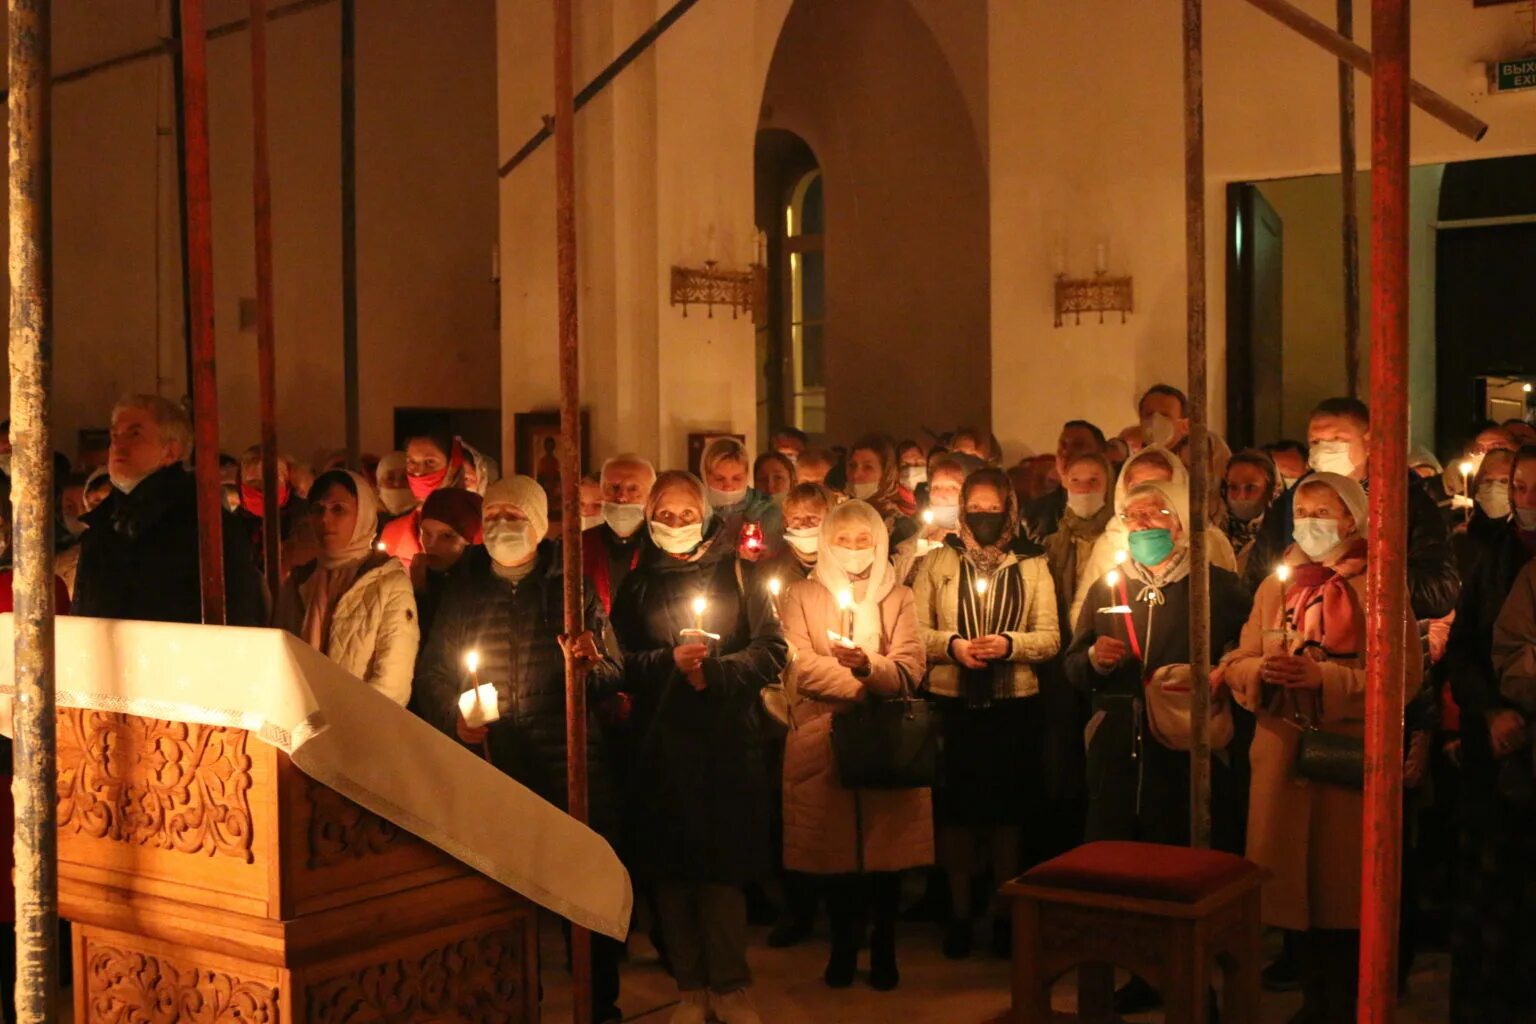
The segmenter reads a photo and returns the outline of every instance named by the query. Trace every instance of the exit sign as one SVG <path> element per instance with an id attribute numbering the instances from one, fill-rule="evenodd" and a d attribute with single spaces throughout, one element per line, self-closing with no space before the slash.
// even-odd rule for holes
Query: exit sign
<path id="1" fill-rule="evenodd" d="M 1498 92 L 1516 91 L 1536 88 L 1536 56 L 1517 59 L 1500 61 L 1495 64 L 1495 87 Z"/>

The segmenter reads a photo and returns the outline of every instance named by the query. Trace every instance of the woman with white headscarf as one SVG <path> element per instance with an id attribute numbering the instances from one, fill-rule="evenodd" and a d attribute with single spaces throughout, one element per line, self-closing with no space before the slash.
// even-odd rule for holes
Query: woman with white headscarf
<path id="1" fill-rule="evenodd" d="M 910 590 L 899 584 L 888 560 L 888 535 L 880 512 L 857 499 L 832 509 L 821 523 L 821 553 L 810 579 L 790 585 L 781 602 L 785 634 L 797 655 L 787 676 L 792 724 L 787 736 L 784 766 L 784 862 L 787 869 L 826 877 L 833 946 L 824 977 L 829 986 L 840 988 L 852 983 L 859 948 L 870 923 L 870 985 L 880 991 L 895 988 L 899 981 L 895 953 L 895 927 L 901 870 L 933 862 L 933 831 L 929 789 L 855 790 L 841 786 L 831 749 L 832 718 L 869 699 L 890 698 L 916 689 L 927 665 Z M 842 636 L 847 642 L 833 641 L 828 632 Z"/>
<path id="2" fill-rule="evenodd" d="M 301 638 L 355 676 L 403 706 L 410 698 L 412 676 L 420 639 L 415 598 L 408 574 L 399 561 L 374 548 L 379 507 L 373 488 L 359 474 L 339 469 L 318 476 L 308 493 L 311 522 L 321 550 L 318 559 L 294 570 L 282 587 L 277 604 L 276 624 Z"/>
<path id="3" fill-rule="evenodd" d="M 1291 574 L 1285 583 L 1273 572 L 1263 582 L 1237 648 L 1226 659 L 1223 674 L 1237 701 L 1257 714 L 1257 731 L 1251 747 L 1252 780 L 1246 856 L 1273 872 L 1263 891 L 1263 922 L 1297 933 L 1297 955 L 1303 987 L 1306 1019 L 1324 1023 L 1354 1021 L 1361 897 L 1362 793 L 1358 788 L 1302 777 L 1296 769 L 1303 727 L 1309 723 L 1329 734 L 1363 737 L 1366 693 L 1366 591 L 1368 502 L 1359 483 L 1334 473 L 1315 473 L 1296 486 L 1293 542 L 1283 556 Z M 1411 702 L 1421 678 L 1421 658 L 1406 658 L 1407 697 Z M 1402 649 L 1418 652 L 1417 628 L 1411 615 L 1402 626 Z"/>
<path id="4" fill-rule="evenodd" d="M 627 575 L 612 603 L 612 620 L 624 653 L 624 687 L 634 701 L 632 719 L 643 738 L 631 798 L 634 870 L 653 887 L 668 955 L 682 999 L 671 1020 L 699 1024 L 709 1013 L 730 1024 L 760 1022 L 745 993 L 752 980 L 746 959 L 746 904 L 742 885 L 770 873 L 769 784 L 760 719 L 760 690 L 777 680 L 787 661 L 787 649 L 766 581 L 738 560 L 730 532 L 716 517 L 699 477 L 671 470 L 658 476 L 645 506 L 648 542 L 637 567 Z"/>

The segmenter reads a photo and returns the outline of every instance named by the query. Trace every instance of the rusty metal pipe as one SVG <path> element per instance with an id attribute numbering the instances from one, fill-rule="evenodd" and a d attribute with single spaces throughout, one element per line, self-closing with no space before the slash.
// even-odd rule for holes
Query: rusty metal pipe
<path id="1" fill-rule="evenodd" d="M 274 602 L 281 586 L 281 511 L 278 501 L 279 492 L 275 402 L 275 336 L 273 301 L 271 195 L 268 127 L 266 26 L 267 22 L 267 0 L 250 0 L 249 37 L 251 59 L 253 130 L 253 188 L 260 427 L 264 505 L 263 530 L 263 560 L 268 592 Z"/>
<path id="2" fill-rule="evenodd" d="M 1341 60 L 1338 65 L 1339 122 L 1341 165 L 1344 296 L 1344 333 L 1347 392 L 1351 397 L 1360 398 L 1360 309 L 1358 212 L 1356 138 L 1356 97 L 1354 71 L 1348 63 Z M 1353 39 L 1353 0 L 1337 0 L 1338 31 L 1342 37 Z"/>
<path id="3" fill-rule="evenodd" d="M 1210 688 L 1210 612 L 1211 604 L 1207 531 L 1210 489 L 1207 417 L 1206 282 L 1202 0 L 1183 0 L 1186 245 L 1187 354 L 1190 473 L 1190 553 L 1189 638 L 1192 675 L 1192 731 L 1190 777 L 1191 844 L 1198 848 L 1209 848 L 1211 839 L 1211 762 L 1209 738 Z"/>
<path id="4" fill-rule="evenodd" d="M 561 429 L 560 480 L 565 636 L 575 638 L 585 629 L 580 502 L 580 404 L 575 167 L 572 0 L 554 0 L 554 74 L 557 282 Z M 588 791 L 586 673 L 567 645 L 566 661 L 568 810 L 576 820 L 588 822 Z M 592 1021 L 590 936 L 586 930 L 572 926 L 573 1022 L 588 1024 Z"/>
<path id="5" fill-rule="evenodd" d="M 1372 53 L 1285 0 L 1247 0 L 1251 4 L 1367 75 L 1374 75 Z M 1410 79 L 1408 84 L 1409 98 L 1412 104 L 1471 140 L 1480 141 L 1488 130 L 1488 125 L 1467 110 L 1426 86 Z"/>
<path id="6" fill-rule="evenodd" d="M 16 1011 L 20 1024 L 41 1024 L 55 1020 L 58 926 L 55 738 L 53 460 L 51 429 L 51 273 L 50 0 L 8 0 L 9 69 L 8 188 L 10 313 L 10 401 L 13 489 L 15 695 L 13 760 L 15 813 Z"/>
<path id="7" fill-rule="evenodd" d="M 182 84 L 184 99 L 181 133 L 186 150 L 186 184 L 183 228 L 186 238 L 187 263 L 185 274 L 193 348 L 192 385 L 203 622 L 222 626 L 226 620 L 223 555 L 223 499 L 219 467 L 218 404 L 215 351 L 212 228 L 205 15 L 203 0 L 180 0 L 182 38 Z"/>
<path id="8" fill-rule="evenodd" d="M 1370 1024 L 1388 1024 L 1395 1019 L 1397 953 L 1401 876 L 1405 658 L 1420 655 L 1404 648 L 1404 624 L 1409 614 L 1403 556 L 1408 546 L 1407 502 L 1408 352 L 1409 297 L 1408 278 L 1410 15 L 1408 0 L 1372 0 L 1372 38 L 1377 52 L 1372 95 L 1372 323 L 1370 371 L 1371 422 L 1368 563 L 1366 603 L 1367 667 L 1360 972 L 1358 1020 Z"/>
<path id="9" fill-rule="evenodd" d="M 360 469 L 360 406 L 358 346 L 356 171 L 356 84 L 355 65 L 356 43 L 356 0 L 340 0 L 340 112 L 343 374 L 345 443 L 349 468 Z"/>

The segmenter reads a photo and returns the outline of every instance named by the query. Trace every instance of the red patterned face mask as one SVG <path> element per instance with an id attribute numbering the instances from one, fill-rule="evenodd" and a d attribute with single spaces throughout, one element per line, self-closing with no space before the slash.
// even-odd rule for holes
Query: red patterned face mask
<path id="1" fill-rule="evenodd" d="M 263 493 L 243 482 L 240 486 L 240 500 L 242 507 L 252 514 L 259 518 L 265 518 L 265 501 Z M 288 484 L 284 482 L 279 484 L 279 510 L 288 503 L 291 491 Z"/>
<path id="2" fill-rule="evenodd" d="M 461 445 L 456 439 L 453 444 L 448 463 L 444 468 L 436 472 L 417 476 L 413 475 L 408 476 L 408 486 L 418 501 L 425 501 L 432 493 L 441 488 L 451 479 L 455 481 L 461 477 L 464 463 L 464 457 Z"/>

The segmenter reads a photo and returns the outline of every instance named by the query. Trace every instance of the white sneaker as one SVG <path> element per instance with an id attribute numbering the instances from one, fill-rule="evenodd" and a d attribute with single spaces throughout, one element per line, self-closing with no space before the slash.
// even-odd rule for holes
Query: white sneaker
<path id="1" fill-rule="evenodd" d="M 706 1024 L 708 1017 L 709 997 L 703 990 L 681 992 L 680 1002 L 669 1019 L 669 1024 Z"/>
<path id="2" fill-rule="evenodd" d="M 763 1020 L 752 1004 L 745 989 L 720 995 L 711 993 L 709 997 L 709 1006 L 716 1019 L 722 1024 L 763 1024 Z"/>

